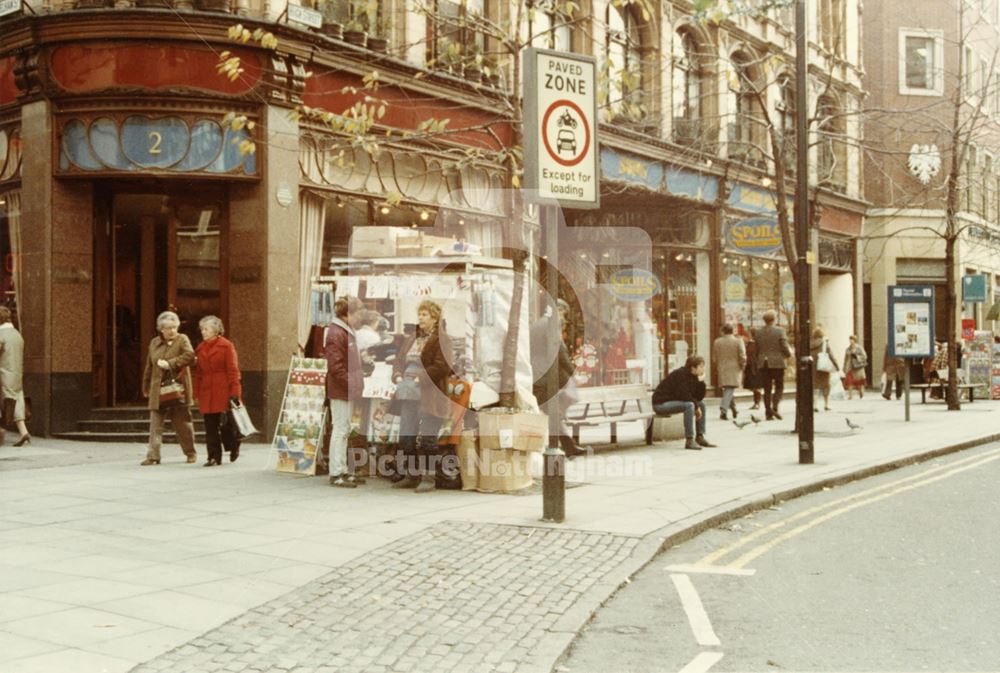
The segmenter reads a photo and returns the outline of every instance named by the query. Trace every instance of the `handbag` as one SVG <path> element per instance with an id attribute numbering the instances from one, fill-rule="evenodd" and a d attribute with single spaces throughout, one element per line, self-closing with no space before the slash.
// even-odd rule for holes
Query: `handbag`
<path id="1" fill-rule="evenodd" d="M 182 377 L 184 370 L 183 368 L 174 375 L 167 375 L 161 378 L 159 393 L 159 406 L 161 409 L 182 406 L 186 404 L 186 392 Z"/>
<path id="2" fill-rule="evenodd" d="M 229 417 L 232 421 L 236 436 L 241 441 L 259 432 L 253 424 L 245 407 L 242 403 L 232 402 L 231 400 L 230 406 Z"/>
<path id="3" fill-rule="evenodd" d="M 821 372 L 831 373 L 837 370 L 827 350 L 827 346 L 826 341 L 824 341 L 821 349 L 817 355 L 816 364 L 816 369 Z"/>
<path id="4" fill-rule="evenodd" d="M 6 430 L 13 431 L 17 431 L 16 416 L 16 412 L 17 398 L 3 398 L 2 409 L 2 419 L 0 419 L 0 424 Z M 31 420 L 32 416 L 31 397 L 24 397 L 24 420 L 26 423 Z"/>

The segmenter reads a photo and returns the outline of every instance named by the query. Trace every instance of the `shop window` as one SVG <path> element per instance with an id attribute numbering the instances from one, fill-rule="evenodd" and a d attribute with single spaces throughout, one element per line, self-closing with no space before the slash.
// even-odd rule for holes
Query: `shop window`
<path id="1" fill-rule="evenodd" d="M 365 199 L 338 197 L 327 202 L 325 211 L 323 267 L 324 269 L 332 257 L 348 257 L 351 236 L 356 227 L 366 227 L 369 223 L 369 202 Z"/>
<path id="2" fill-rule="evenodd" d="M 14 313 L 13 324 L 19 325 L 17 318 L 19 281 L 20 273 L 20 191 L 9 191 L 0 194 L 0 257 L 4 263 L 0 275 L 0 288 L 2 295 L 0 302 Z"/>
<path id="3" fill-rule="evenodd" d="M 780 98 L 776 105 L 779 118 L 779 130 L 782 147 L 774 149 L 776 155 L 780 151 L 786 174 L 795 175 L 797 168 L 796 135 L 796 105 L 794 84 L 792 76 L 783 76 L 779 81 Z"/>
<path id="4" fill-rule="evenodd" d="M 740 335 L 749 334 L 751 330 L 763 324 L 763 314 L 769 310 L 776 311 L 778 324 L 791 330 L 794 320 L 794 286 L 790 268 L 780 260 L 756 258 L 740 255 L 727 254 L 723 256 L 721 287 L 723 322 L 732 323 Z"/>
<path id="5" fill-rule="evenodd" d="M 671 370 L 683 365 L 687 357 L 698 353 L 698 318 L 696 253 L 689 250 L 666 250 L 657 255 L 655 272 L 664 284 L 664 290 L 654 301 L 653 310 L 666 361 L 666 369 Z"/>

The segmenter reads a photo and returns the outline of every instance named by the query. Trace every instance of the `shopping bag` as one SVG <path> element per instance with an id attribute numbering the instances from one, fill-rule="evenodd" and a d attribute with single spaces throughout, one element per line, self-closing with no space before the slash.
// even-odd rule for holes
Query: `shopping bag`
<path id="1" fill-rule="evenodd" d="M 229 413 L 231 419 L 237 436 L 241 441 L 259 432 L 254 426 L 244 405 L 241 403 L 231 401 L 231 407 Z"/>
<path id="2" fill-rule="evenodd" d="M 821 372 L 833 372 L 837 369 L 828 353 L 824 351 L 820 351 L 817 355 L 816 364 L 816 369 Z"/>
<path id="3" fill-rule="evenodd" d="M 830 398 L 836 400 L 846 400 L 847 398 L 846 392 L 844 388 L 843 379 L 840 372 L 836 372 L 830 376 Z"/>

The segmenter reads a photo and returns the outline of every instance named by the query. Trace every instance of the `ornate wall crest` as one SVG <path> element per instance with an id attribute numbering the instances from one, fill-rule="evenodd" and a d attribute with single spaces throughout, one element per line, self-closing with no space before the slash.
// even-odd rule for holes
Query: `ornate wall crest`
<path id="1" fill-rule="evenodd" d="M 922 145 L 914 143 L 911 147 L 908 162 L 908 167 L 911 174 L 924 185 L 928 184 L 939 172 L 941 165 L 941 158 L 940 153 L 936 145 L 932 144 Z"/>

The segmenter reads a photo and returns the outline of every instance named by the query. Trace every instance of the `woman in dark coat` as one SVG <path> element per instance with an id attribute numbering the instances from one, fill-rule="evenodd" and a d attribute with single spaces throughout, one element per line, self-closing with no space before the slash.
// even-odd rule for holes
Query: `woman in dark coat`
<path id="1" fill-rule="evenodd" d="M 435 490 L 436 467 L 434 458 L 438 455 L 438 434 L 444 418 L 450 416 L 452 407 L 447 395 L 447 379 L 453 372 L 447 358 L 453 355 L 452 345 L 441 320 L 441 307 L 428 299 L 418 306 L 418 330 L 405 341 L 396 358 L 393 378 L 397 385 L 397 398 L 400 402 L 400 442 L 405 458 L 403 471 L 406 475 L 394 488 L 416 488 L 416 492 L 422 493 Z"/>
<path id="2" fill-rule="evenodd" d="M 206 443 L 208 459 L 204 466 L 214 466 L 222 463 L 222 447 L 230 454 L 230 463 L 238 460 L 240 444 L 233 427 L 226 417 L 231 403 L 240 403 L 242 394 L 240 374 L 236 349 L 232 342 L 222 336 L 224 329 L 222 321 L 213 314 L 200 319 L 199 327 L 203 340 L 197 348 L 194 372 L 194 386 L 200 409 L 205 421 Z"/>
<path id="3" fill-rule="evenodd" d="M 753 405 L 749 408 L 753 410 L 759 409 L 762 396 L 763 383 L 760 378 L 757 367 L 757 351 L 756 342 L 750 333 L 742 335 L 745 340 L 747 362 L 744 368 L 743 385 L 744 388 L 752 391 L 753 395 Z"/>
<path id="4" fill-rule="evenodd" d="M 160 335 L 151 339 L 143 377 L 143 396 L 147 398 L 150 415 L 150 439 L 146 458 L 140 465 L 160 465 L 160 452 L 164 422 L 168 416 L 189 464 L 196 462 L 196 452 L 194 444 L 194 430 L 190 409 L 193 400 L 190 367 L 195 362 L 195 352 L 188 337 L 179 333 L 180 320 L 177 314 L 171 311 L 165 311 L 157 317 L 157 325 Z M 160 394 L 161 384 L 165 378 L 179 380 L 185 389 L 181 402 L 161 407 Z"/>

